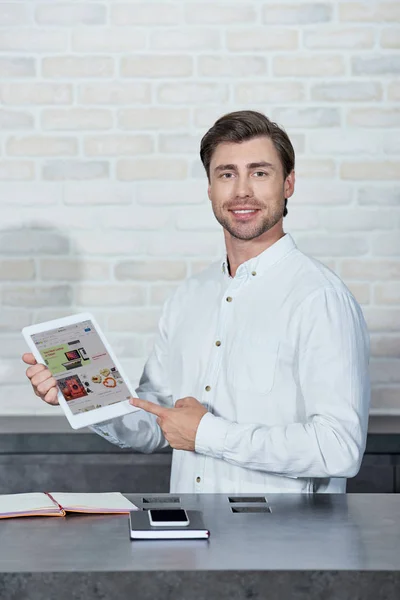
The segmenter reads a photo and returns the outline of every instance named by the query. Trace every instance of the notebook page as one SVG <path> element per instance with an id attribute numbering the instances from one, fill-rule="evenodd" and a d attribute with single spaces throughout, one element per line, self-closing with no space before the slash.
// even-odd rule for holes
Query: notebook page
<path id="1" fill-rule="evenodd" d="M 0 495 L 0 514 L 23 513 L 28 513 L 42 510 L 59 512 L 59 510 L 48 496 L 40 492 L 38 493 L 30 493 L 18 494 Z"/>
<path id="2" fill-rule="evenodd" d="M 66 510 L 72 511 L 81 509 L 88 512 L 119 512 L 127 512 L 139 509 L 119 492 L 99 493 L 73 493 L 51 492 L 52 497 Z"/>

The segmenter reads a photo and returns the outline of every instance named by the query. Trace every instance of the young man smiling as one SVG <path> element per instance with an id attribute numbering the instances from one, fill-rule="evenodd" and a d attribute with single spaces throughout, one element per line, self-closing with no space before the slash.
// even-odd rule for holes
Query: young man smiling
<path id="1" fill-rule="evenodd" d="M 95 426 L 95 430 L 113 443 L 148 453 L 170 445 L 173 449 L 170 492 L 270 493 L 275 492 L 345 492 L 346 478 L 357 474 L 365 446 L 369 407 L 368 334 L 360 307 L 340 279 L 322 264 L 299 251 L 290 235 L 283 232 L 283 219 L 287 212 L 287 200 L 294 193 L 294 150 L 286 133 L 262 114 L 252 111 L 241 111 L 221 117 L 202 139 L 200 155 L 208 177 L 208 193 L 216 219 L 223 227 L 227 254 L 202 273 L 183 282 L 164 306 L 154 347 L 145 367 L 133 404 L 144 410 Z M 36 393 L 49 403 L 57 403 L 55 382 L 44 365 L 36 365 L 32 355 L 24 355 L 24 361 L 32 366 L 26 370 Z"/>

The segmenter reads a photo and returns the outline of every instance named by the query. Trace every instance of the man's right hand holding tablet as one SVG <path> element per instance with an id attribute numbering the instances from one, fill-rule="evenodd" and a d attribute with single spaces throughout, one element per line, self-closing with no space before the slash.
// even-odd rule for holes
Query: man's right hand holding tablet
<path id="1" fill-rule="evenodd" d="M 58 390 L 55 378 L 52 375 L 50 371 L 45 365 L 37 363 L 37 362 L 32 353 L 26 353 L 22 356 L 22 360 L 30 367 L 26 370 L 26 374 L 31 384 L 36 395 L 40 397 L 42 400 L 51 405 L 60 405 L 57 398 Z"/>

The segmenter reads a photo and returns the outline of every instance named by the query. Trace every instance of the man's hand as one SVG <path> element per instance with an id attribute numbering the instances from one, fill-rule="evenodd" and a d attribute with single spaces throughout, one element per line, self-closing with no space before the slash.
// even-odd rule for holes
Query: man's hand
<path id="1" fill-rule="evenodd" d="M 47 403 L 53 405 L 58 405 L 59 403 L 57 397 L 58 392 L 57 387 L 57 383 L 50 371 L 44 364 L 38 364 L 32 353 L 25 353 L 22 358 L 25 363 L 31 366 L 26 370 L 26 374 L 32 385 L 35 394 Z"/>
<path id="2" fill-rule="evenodd" d="M 130 401 L 131 404 L 157 416 L 157 421 L 166 439 L 172 448 L 180 450 L 195 451 L 195 440 L 198 427 L 203 416 L 208 412 L 204 406 L 193 397 L 186 397 L 177 401 L 174 408 L 166 408 L 143 399 L 133 398 Z"/>

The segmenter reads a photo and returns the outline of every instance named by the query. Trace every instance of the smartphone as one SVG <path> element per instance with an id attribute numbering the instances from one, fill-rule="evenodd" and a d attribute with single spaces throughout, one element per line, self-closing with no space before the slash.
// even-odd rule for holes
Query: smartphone
<path id="1" fill-rule="evenodd" d="M 150 509 L 148 510 L 150 525 L 153 526 L 185 526 L 189 525 L 189 519 L 186 510 L 182 509 Z"/>

